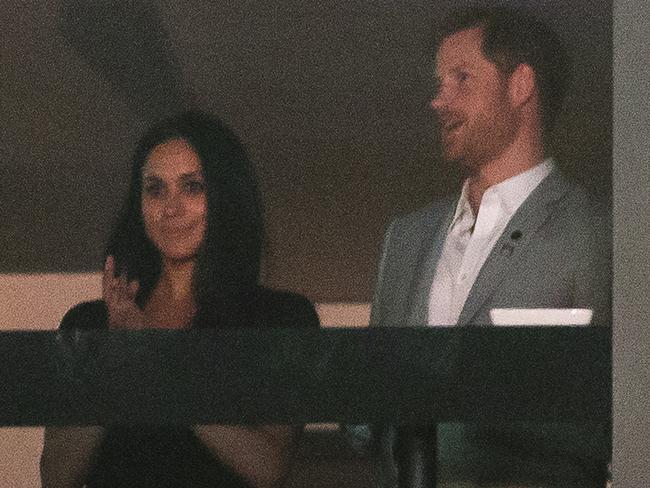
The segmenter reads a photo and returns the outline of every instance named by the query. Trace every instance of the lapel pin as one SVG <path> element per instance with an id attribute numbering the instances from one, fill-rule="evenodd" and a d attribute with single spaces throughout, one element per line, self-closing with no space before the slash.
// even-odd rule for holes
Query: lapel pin
<path id="1" fill-rule="evenodd" d="M 511 240 L 515 241 L 519 240 L 522 236 L 523 235 L 521 231 L 519 230 L 514 230 L 516 231 L 512 232 L 511 237 L 510 235 Z"/>

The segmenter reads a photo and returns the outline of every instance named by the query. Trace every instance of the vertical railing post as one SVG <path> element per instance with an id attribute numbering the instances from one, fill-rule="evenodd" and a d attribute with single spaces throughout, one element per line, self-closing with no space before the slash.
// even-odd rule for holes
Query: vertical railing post
<path id="1" fill-rule="evenodd" d="M 435 488 L 437 477 L 437 425 L 425 426 L 405 426 L 400 428 L 397 441 L 397 452 L 398 480 L 399 488 Z"/>

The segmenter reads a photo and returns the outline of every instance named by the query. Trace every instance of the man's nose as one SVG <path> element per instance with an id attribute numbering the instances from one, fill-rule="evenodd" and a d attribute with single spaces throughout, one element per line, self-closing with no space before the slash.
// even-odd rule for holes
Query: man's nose
<path id="1" fill-rule="evenodd" d="M 435 86 L 435 94 L 430 103 L 431 108 L 436 111 L 440 111 L 443 109 L 449 108 L 449 105 L 456 95 L 455 87 L 448 83 L 441 82 Z"/>
<path id="2" fill-rule="evenodd" d="M 447 102 L 446 95 L 443 94 L 443 90 L 439 90 L 436 94 L 432 99 L 430 103 L 431 108 L 436 111 L 439 111 L 446 106 Z"/>

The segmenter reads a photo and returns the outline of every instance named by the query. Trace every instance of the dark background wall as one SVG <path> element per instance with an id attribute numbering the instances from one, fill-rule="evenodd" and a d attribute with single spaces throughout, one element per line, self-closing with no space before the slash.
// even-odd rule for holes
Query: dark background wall
<path id="1" fill-rule="evenodd" d="M 314 300 L 369 299 L 382 229 L 392 215 L 415 207 L 449 189 L 455 178 L 437 159 L 433 117 L 427 108 L 432 57 L 429 41 L 444 12 L 455 2 L 449 0 L 357 1 L 283 2 L 281 6 L 259 6 L 263 2 L 229 1 L 140 2 L 135 8 L 122 1 L 92 3 L 114 5 L 112 10 L 96 7 L 93 14 L 82 2 L 2 0 L 0 8 L 0 273 L 98 270 L 102 245 L 126 184 L 126 165 L 133 143 L 155 117 L 192 98 L 232 123 L 258 162 L 276 260 L 269 281 L 308 293 Z M 649 222 L 642 209 L 650 207 L 648 151 L 648 33 L 649 3 L 640 0 L 616 2 L 615 279 L 614 463 L 616 487 L 648 485 L 648 334 Z M 576 52 L 577 82 L 562 120 L 560 154 L 571 173 L 599 193 L 610 193 L 611 115 L 611 0 L 536 0 L 531 7 L 557 27 Z"/>
<path id="2" fill-rule="evenodd" d="M 103 246 L 126 188 L 128 163 L 135 141 L 153 121 L 192 102 L 219 115 L 237 131 L 255 161 L 264 199 L 270 248 L 264 279 L 269 285 L 300 291 L 316 301 L 368 301 L 371 295 L 380 243 L 387 221 L 458 187 L 456 169 L 440 162 L 433 114 L 428 105 L 432 91 L 433 41 L 444 13 L 463 2 L 429 0 L 284 2 L 226 1 L 99 1 L 65 0 L 29 3 L 7 0 L 0 5 L 0 56 L 2 60 L 2 121 L 0 135 L 0 273 L 99 271 Z M 607 199 L 611 198 L 611 91 L 612 27 L 610 0 L 546 0 L 531 2 L 531 9 L 550 22 L 574 51 L 576 80 L 558 128 L 555 154 L 567 172 Z"/>

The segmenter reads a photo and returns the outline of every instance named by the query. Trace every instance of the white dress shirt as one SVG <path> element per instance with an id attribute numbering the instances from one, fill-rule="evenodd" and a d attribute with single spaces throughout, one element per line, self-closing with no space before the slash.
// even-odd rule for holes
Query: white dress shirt
<path id="1" fill-rule="evenodd" d="M 448 326 L 456 324 L 471 289 L 486 259 L 512 217 L 530 194 L 550 172 L 555 164 L 550 158 L 532 168 L 491 187 L 483 193 L 477 217 L 474 215 L 467 196 L 468 182 L 464 183 L 461 195 L 440 256 L 432 284 L 429 301 L 428 324 L 432 326 Z"/>

